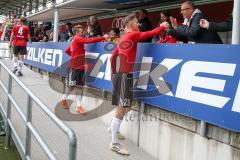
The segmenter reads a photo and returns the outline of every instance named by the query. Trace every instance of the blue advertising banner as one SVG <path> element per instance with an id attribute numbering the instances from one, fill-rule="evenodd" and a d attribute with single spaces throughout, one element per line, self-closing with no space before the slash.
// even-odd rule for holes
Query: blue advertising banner
<path id="1" fill-rule="evenodd" d="M 42 42 L 44 43 L 34 42 L 32 43 L 28 43 L 27 48 L 28 53 L 24 61 L 24 63 L 41 69 L 45 70 L 49 72 L 55 72 L 60 75 L 65 76 L 67 76 L 67 71 L 66 67 L 68 60 L 69 62 L 69 57 L 66 53 L 65 55 L 65 50 L 68 44 L 66 43 Z"/>
<path id="2" fill-rule="evenodd" d="M 67 68 L 70 58 L 65 52 L 65 50 L 69 44 L 65 43 L 43 42 L 38 42 L 36 43 L 28 43 L 27 50 L 28 50 L 28 54 L 24 62 L 26 64 L 45 70 L 49 72 L 54 73 L 66 77 L 67 75 Z M 86 54 L 86 63 L 91 64 L 93 67 L 90 73 L 85 76 L 87 76 L 86 83 L 89 85 L 111 92 L 112 88 L 111 80 L 111 76 L 110 57 L 112 52 L 116 45 L 112 43 L 96 43 L 92 44 L 85 45 Z"/>
<path id="3" fill-rule="evenodd" d="M 238 123 L 240 120 L 240 72 L 239 63 L 240 57 L 239 53 L 240 45 L 214 45 L 192 44 L 169 44 L 165 45 L 153 44 L 139 44 L 138 48 L 134 76 L 136 80 L 134 84 L 134 89 L 135 97 L 148 104 L 201 120 L 235 131 L 240 132 L 240 126 Z M 66 65 L 69 58 L 65 53 L 66 43 L 33 43 L 28 45 L 29 53 L 25 62 L 33 66 L 52 72 L 56 72 L 61 75 L 66 75 L 67 67 Z M 114 45 L 105 43 L 97 43 L 95 44 L 86 45 L 86 60 L 88 64 L 92 64 L 92 69 L 87 78 L 87 83 L 92 86 L 109 91 L 111 91 L 111 75 L 110 58 Z"/>
<path id="4" fill-rule="evenodd" d="M 135 85 L 136 89 L 135 96 L 148 104 L 178 113 L 190 116 L 196 119 L 202 120 L 225 128 L 239 132 L 240 128 L 239 124 L 240 120 L 240 69 L 239 63 L 240 57 L 239 51 L 240 47 L 239 45 L 192 45 L 186 44 L 178 45 L 170 44 L 166 45 L 146 44 L 138 44 L 137 61 L 141 65 L 136 65 L 136 69 L 138 76 L 138 81 Z"/>
<path id="5" fill-rule="evenodd" d="M 115 47 L 115 44 L 111 43 L 94 43 L 96 44 L 91 44 L 85 45 L 86 53 L 86 63 L 88 64 L 92 64 L 93 67 L 90 73 L 87 74 L 86 84 L 102 89 L 107 91 L 112 92 L 111 73 L 111 65 L 110 60 L 111 54 Z"/>

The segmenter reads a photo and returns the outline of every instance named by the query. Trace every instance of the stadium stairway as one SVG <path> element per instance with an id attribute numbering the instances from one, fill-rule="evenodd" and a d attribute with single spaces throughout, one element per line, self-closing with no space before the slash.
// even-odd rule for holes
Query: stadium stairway
<path id="1" fill-rule="evenodd" d="M 110 151 L 109 147 L 110 141 L 110 135 L 107 129 L 108 128 L 107 123 L 102 122 L 104 119 L 110 123 L 110 119 L 112 112 L 102 115 L 103 110 L 112 110 L 111 101 L 103 100 L 90 92 L 84 92 L 83 105 L 86 110 L 94 110 L 94 108 L 101 108 L 93 113 L 89 112 L 89 115 L 81 116 L 75 113 L 75 101 L 71 106 L 70 111 L 62 109 L 59 105 L 59 101 L 62 97 L 62 93 L 52 88 L 62 88 L 62 82 L 56 82 L 52 83 L 49 78 L 31 70 L 29 67 L 24 66 L 23 71 L 24 76 L 19 78 L 38 98 L 48 106 L 50 110 L 63 120 L 71 129 L 73 129 L 77 137 L 77 160 L 154 160 L 151 156 L 147 154 L 137 146 L 137 144 L 127 139 L 120 142 L 128 148 L 131 155 L 129 156 L 121 156 L 114 152 Z M 32 120 L 34 126 L 59 160 L 63 160 L 68 158 L 68 139 L 43 112 L 37 105 L 33 103 Z M 14 126 L 19 135 L 24 145 L 25 139 L 25 126 L 15 109 L 12 107 L 11 115 Z M 22 107 L 23 113 L 26 113 L 27 96 L 17 84 L 13 81 L 13 96 L 18 104 Z M 39 146 L 33 136 L 31 136 L 31 157 L 35 160 L 43 160 L 48 159 L 44 152 Z M 0 100 L 2 104 L 6 104 L 6 95 L 3 94 L 2 88 L 0 88 Z M 5 84 L 7 84 L 7 74 L 2 71 L 0 80 Z M 11 60 L 7 59 L 0 59 L 3 63 L 11 69 Z M 103 108 L 98 106 L 103 104 Z"/>

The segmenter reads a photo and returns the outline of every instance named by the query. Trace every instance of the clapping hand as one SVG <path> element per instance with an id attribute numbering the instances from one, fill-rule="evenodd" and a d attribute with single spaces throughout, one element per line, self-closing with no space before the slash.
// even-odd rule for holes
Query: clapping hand
<path id="1" fill-rule="evenodd" d="M 170 15 L 170 20 L 173 28 L 177 28 L 178 23 L 177 25 L 177 19 L 171 16 Z"/>

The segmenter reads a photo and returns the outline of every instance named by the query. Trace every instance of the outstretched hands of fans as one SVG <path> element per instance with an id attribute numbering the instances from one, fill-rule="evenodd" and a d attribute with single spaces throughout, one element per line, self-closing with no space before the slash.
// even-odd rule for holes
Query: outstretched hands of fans
<path id="1" fill-rule="evenodd" d="M 104 36 L 103 36 L 106 40 L 110 38 L 108 34 L 104 34 Z"/>
<path id="2" fill-rule="evenodd" d="M 170 26 L 171 25 L 167 22 L 165 21 L 161 23 L 160 26 L 162 26 L 166 28 L 169 28 Z"/>

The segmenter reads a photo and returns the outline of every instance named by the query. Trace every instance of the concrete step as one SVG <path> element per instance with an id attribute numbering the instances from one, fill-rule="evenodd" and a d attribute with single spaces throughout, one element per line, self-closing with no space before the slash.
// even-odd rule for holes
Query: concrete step
<path id="1" fill-rule="evenodd" d="M 67 125 L 75 131 L 78 142 L 77 159 L 80 160 L 154 160 L 151 156 L 147 154 L 134 143 L 127 139 L 120 142 L 127 148 L 128 148 L 131 154 L 130 156 L 122 156 L 110 151 L 109 147 L 110 141 L 110 135 L 107 130 L 108 126 L 103 121 L 105 115 L 101 116 L 103 112 L 107 110 L 111 111 L 113 109 L 110 101 L 103 101 L 100 97 L 96 97 L 96 95 L 89 93 L 84 93 L 85 97 L 83 99 L 85 108 L 90 111 L 85 117 L 78 115 L 75 111 L 75 102 L 73 102 L 69 111 L 59 108 L 58 103 L 62 96 L 62 94 L 54 90 L 49 84 L 49 79 L 40 75 L 41 74 L 35 72 L 24 66 L 23 71 L 24 76 L 19 78 L 24 84 L 48 106 L 58 117 L 62 118 Z M 43 112 L 34 102 L 33 107 L 33 114 L 32 119 L 34 126 L 41 134 L 41 135 L 58 158 L 62 160 L 67 159 L 68 153 L 68 149 L 67 138 Z M 25 114 L 26 114 L 26 108 L 27 96 L 17 84 L 13 81 L 13 95 Z M 14 108 L 13 108 L 11 113 L 13 124 L 23 143 L 25 138 L 25 128 L 24 124 Z M 37 160 L 42 159 L 48 159 L 32 135 L 31 156 L 32 158 Z M 3 93 L 0 87 L 0 101 L 2 104 L 6 104 L 6 97 Z M 7 74 L 3 72 L 1 74 L 0 80 L 7 84 Z M 5 59 L 1 59 L 2 62 L 11 68 L 11 60 Z M 58 84 L 62 88 L 62 83 L 57 83 L 56 81 L 55 88 Z M 93 110 L 98 107 L 94 113 L 89 110 Z M 103 108 L 99 107 L 100 104 Z"/>

